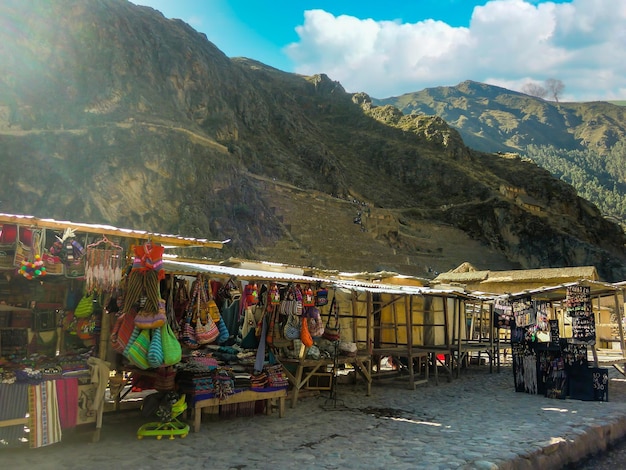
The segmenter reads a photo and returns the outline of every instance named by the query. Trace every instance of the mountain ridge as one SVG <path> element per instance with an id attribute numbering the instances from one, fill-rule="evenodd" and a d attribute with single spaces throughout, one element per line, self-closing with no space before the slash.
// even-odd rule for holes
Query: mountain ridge
<path id="1" fill-rule="evenodd" d="M 467 80 L 455 86 L 441 86 L 381 99 L 371 99 L 376 106 L 393 105 L 405 114 L 422 114 L 439 116 L 460 132 L 467 145 L 477 150 L 488 152 L 520 151 L 529 144 L 541 145 L 546 143 L 569 150 L 578 150 L 591 147 L 604 152 L 626 134 L 626 107 L 606 101 L 582 102 L 554 102 L 492 85 Z"/>
<path id="2" fill-rule="evenodd" d="M 219 256 L 235 256 L 344 270 L 386 269 L 426 277 L 466 262 L 492 269 L 595 265 L 607 281 L 626 278 L 626 237 L 618 225 L 603 218 L 595 206 L 577 196 L 572 187 L 552 177 L 548 172 L 519 157 L 478 152 L 465 145 L 459 133 L 438 116 L 403 115 L 397 108 L 376 105 L 363 93 L 350 94 L 326 75 L 302 76 L 281 71 L 249 59 L 228 59 L 214 44 L 180 20 L 168 20 L 154 10 L 118 0 L 79 3 L 61 0 L 44 5 L 10 0 L 0 6 L 1 18 L 18 18 L 36 34 L 10 34 L 8 28 L 0 28 L 0 155 L 5 170 L 0 177 L 0 210 L 8 212 L 113 225 L 216 239 L 233 239 Z M 537 200 L 539 207 L 524 205 L 524 198 Z M 511 187 L 516 196 L 502 191 Z"/>

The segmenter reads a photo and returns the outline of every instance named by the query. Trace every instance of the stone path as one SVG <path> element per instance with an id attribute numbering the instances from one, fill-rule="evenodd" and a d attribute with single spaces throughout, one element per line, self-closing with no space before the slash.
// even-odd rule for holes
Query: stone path
<path id="1" fill-rule="evenodd" d="M 371 397 L 366 397 L 364 385 L 340 385 L 336 402 L 325 396 L 304 398 L 294 409 L 288 407 L 284 418 L 280 419 L 277 414 L 217 420 L 204 415 L 201 431 L 176 440 L 136 439 L 136 429 L 146 421 L 135 411 L 105 414 L 101 440 L 92 444 L 83 435 L 72 436 L 60 444 L 39 449 L 0 450 L 0 458 L 3 468 L 63 469 L 92 469 L 131 468 L 136 470 L 160 468 L 279 469 L 494 469 L 559 469 L 605 447 L 607 443 L 626 435 L 626 381 L 619 379 L 617 372 L 611 372 L 609 402 L 590 402 L 575 400 L 559 400 L 514 392 L 511 367 L 503 367 L 501 374 L 489 374 L 487 367 L 473 366 L 452 382 L 420 386 L 414 391 L 408 390 L 404 383 L 374 384 Z"/>

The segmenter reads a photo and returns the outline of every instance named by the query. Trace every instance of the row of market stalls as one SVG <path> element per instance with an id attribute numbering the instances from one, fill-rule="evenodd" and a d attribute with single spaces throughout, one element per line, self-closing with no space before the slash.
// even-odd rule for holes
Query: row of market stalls
<path id="1" fill-rule="evenodd" d="M 517 294 L 473 290 L 457 280 L 439 280 L 440 284 L 390 273 L 344 273 L 235 259 L 219 262 L 168 256 L 169 252 L 189 247 L 219 250 L 225 242 L 190 238 L 0 213 L 0 346 L 2 382 L 0 386 L 0 442 L 9 445 L 23 433 L 24 424 L 38 431 L 29 435 L 32 448 L 59 442 L 64 429 L 91 422 L 101 427 L 106 395 L 119 406 L 127 394 L 144 389 L 185 393 L 187 406 L 193 411 L 193 430 L 200 430 L 202 411 L 254 413 L 259 402 L 266 413 L 277 408 L 282 416 L 287 398 L 295 407 L 304 393 L 336 392 L 339 373 L 345 372 L 369 394 L 373 381 L 405 382 L 409 389 L 430 381 L 437 383 L 442 373 L 448 381 L 461 376 L 463 368 L 488 360 L 490 371 L 498 368 L 506 352 L 513 361 L 515 390 L 564 397 L 569 393 L 563 382 L 565 365 L 573 356 L 581 367 L 567 370 L 577 393 L 598 381 L 595 368 L 608 364 L 623 366 L 623 286 L 581 279 L 518 290 Z M 583 303 L 572 307 L 574 295 Z"/>

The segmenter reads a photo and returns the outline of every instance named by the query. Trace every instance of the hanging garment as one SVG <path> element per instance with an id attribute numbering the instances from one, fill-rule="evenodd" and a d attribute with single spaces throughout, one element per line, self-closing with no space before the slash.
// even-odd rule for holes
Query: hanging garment
<path id="1" fill-rule="evenodd" d="M 91 383 L 97 385 L 96 391 L 92 405 L 92 411 L 98 411 L 103 404 L 105 395 L 105 391 L 108 385 L 110 368 L 110 363 L 95 357 L 90 357 L 87 361 L 90 371 Z"/>
<path id="2" fill-rule="evenodd" d="M 164 246 L 153 244 L 148 242 L 143 245 L 135 246 L 133 248 L 134 255 L 132 269 L 133 272 L 137 272 L 146 273 L 151 271 L 157 273 L 159 281 L 165 278 L 165 272 L 163 269 L 163 263 L 162 259 L 164 251 Z"/>
<path id="3" fill-rule="evenodd" d="M 230 336 L 235 336 L 238 334 L 239 326 L 239 320 L 240 300 L 236 300 L 227 305 L 227 301 L 225 301 L 221 310 L 221 314 Z"/>

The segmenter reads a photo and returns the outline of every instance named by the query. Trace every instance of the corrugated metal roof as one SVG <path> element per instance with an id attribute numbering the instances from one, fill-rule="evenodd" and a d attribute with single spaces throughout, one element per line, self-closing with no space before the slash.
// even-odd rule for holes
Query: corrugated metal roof
<path id="1" fill-rule="evenodd" d="M 21 215 L 0 213 L 0 224 L 12 224 L 35 228 L 40 228 L 54 230 L 62 230 L 69 228 L 79 232 L 93 233 L 103 235 L 116 236 L 144 240 L 148 240 L 165 245 L 204 247 L 221 249 L 225 243 L 227 243 L 231 240 L 217 241 L 211 241 L 203 239 L 156 233 L 140 230 L 121 228 L 108 225 L 80 223 L 68 221 L 60 221 L 53 219 L 42 219 L 27 215 Z"/>
<path id="2" fill-rule="evenodd" d="M 163 267 L 166 272 L 195 274 L 200 273 L 207 273 L 227 277 L 232 277 L 251 280 L 283 281 L 290 282 L 304 282 L 311 283 L 324 282 L 324 279 L 296 274 L 290 273 L 239 268 L 214 264 L 208 264 L 176 261 L 163 259 Z"/>
<path id="3" fill-rule="evenodd" d="M 393 285 L 356 280 L 342 280 L 308 276 L 289 273 L 251 269 L 245 269 L 224 265 L 176 261 L 168 259 L 163 259 L 163 266 L 166 272 L 193 275 L 200 273 L 212 274 L 218 276 L 239 278 L 243 280 L 260 280 L 284 282 L 321 283 L 329 287 L 366 292 L 408 295 L 433 295 L 471 298 L 473 295 L 452 288 L 448 289 L 435 289 L 426 287 Z"/>
<path id="4" fill-rule="evenodd" d="M 567 288 L 573 286 L 586 286 L 590 287 L 590 295 L 594 297 L 613 294 L 620 289 L 617 285 L 600 281 L 584 280 L 577 281 L 565 283 L 554 286 L 547 286 L 514 293 L 508 294 L 508 298 L 516 298 L 530 296 L 550 300 L 556 300 L 565 299 L 567 292 Z M 501 296 L 504 294 L 498 294 L 493 297 Z"/>
<path id="5" fill-rule="evenodd" d="M 458 289 L 451 288 L 445 289 L 432 288 L 428 287 L 405 285 L 407 286 L 379 283 L 375 283 L 366 281 L 354 280 L 328 280 L 328 282 L 337 287 L 346 289 L 365 292 L 368 291 L 374 293 L 402 294 L 407 295 L 427 295 L 453 297 L 471 297 L 471 294 Z"/>

